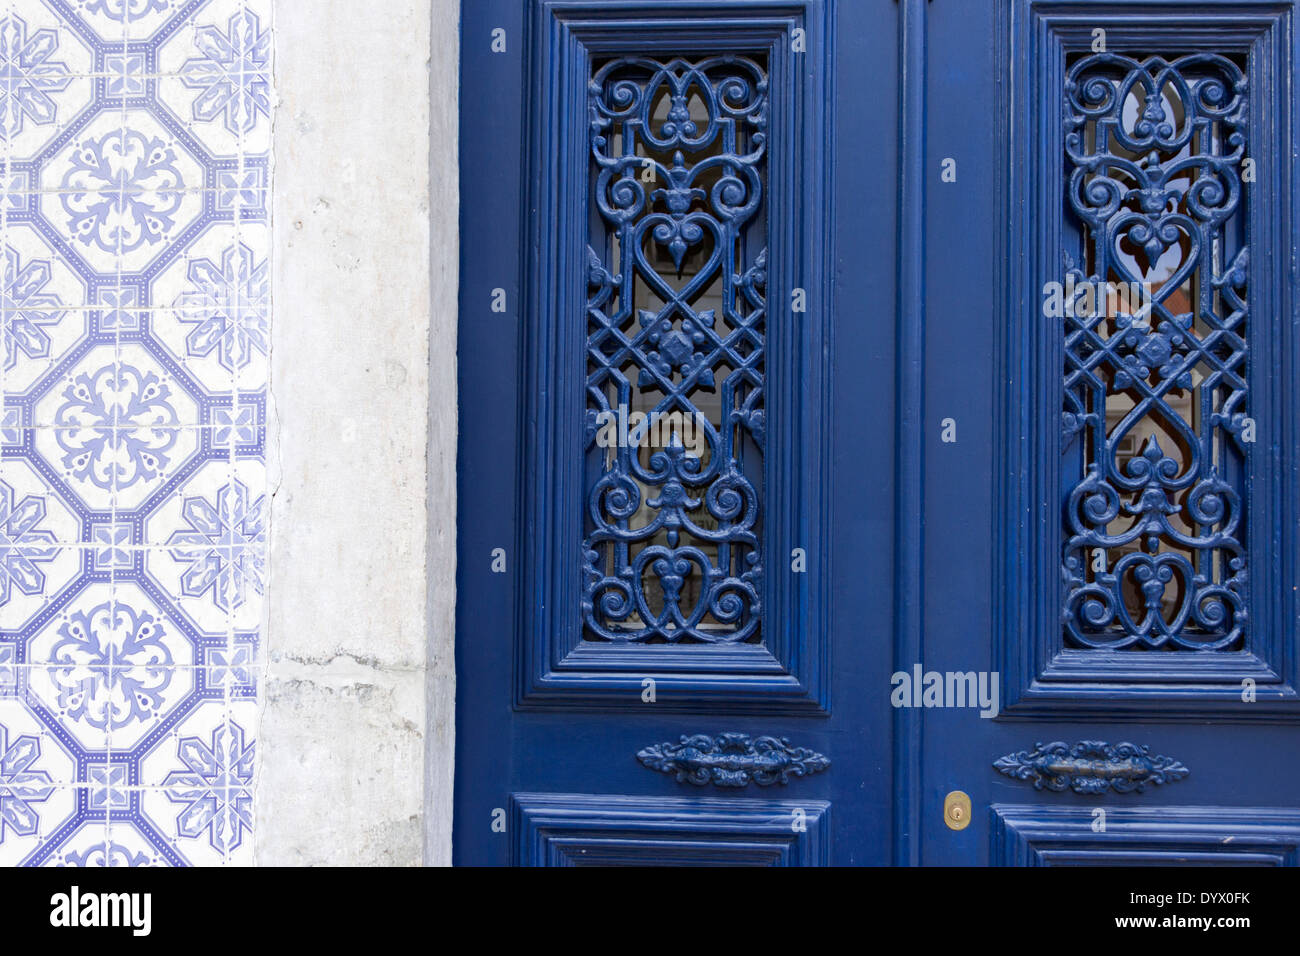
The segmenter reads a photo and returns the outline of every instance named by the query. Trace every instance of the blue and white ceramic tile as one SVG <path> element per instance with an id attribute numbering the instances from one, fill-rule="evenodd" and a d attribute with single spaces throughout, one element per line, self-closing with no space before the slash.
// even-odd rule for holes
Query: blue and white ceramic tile
<path id="1" fill-rule="evenodd" d="M 194 865 L 251 863 L 258 654 L 265 593 L 269 506 L 265 461 L 270 315 L 269 161 L 273 104 L 270 0 L 0 0 L 0 230 L 0 865 Z"/>

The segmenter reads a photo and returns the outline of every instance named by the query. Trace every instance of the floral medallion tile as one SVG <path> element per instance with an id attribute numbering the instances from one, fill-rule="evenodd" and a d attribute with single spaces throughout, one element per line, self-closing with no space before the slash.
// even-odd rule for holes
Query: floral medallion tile
<path id="1" fill-rule="evenodd" d="M 3 610 L 4 628 L 19 632 L 72 585 L 83 572 L 86 557 L 79 541 L 80 523 L 77 515 L 44 481 L 27 461 L 14 459 L 5 461 L 0 482 L 0 606 Z"/>
<path id="2" fill-rule="evenodd" d="M 176 599 L 177 604 L 205 633 L 225 633 L 232 628 L 254 630 L 260 620 L 266 584 L 267 524 L 270 511 L 263 466 L 257 461 L 215 462 L 207 463 L 150 516 L 145 527 L 146 540 L 153 545 L 145 553 L 145 569 L 158 584 Z"/>
<path id="3" fill-rule="evenodd" d="M 43 219 L 55 229 L 59 242 L 79 256 L 90 270 L 101 273 L 138 272 L 175 251 L 177 242 L 187 237 L 204 213 L 205 170 L 202 159 L 176 130 L 168 128 L 146 108 L 102 112 L 78 132 L 42 166 L 37 207 Z"/>
<path id="4" fill-rule="evenodd" d="M 22 394 L 59 364 L 61 360 L 86 339 L 90 331 L 88 287 L 79 274 L 62 260 L 53 245 L 30 223 L 7 222 L 3 230 L 3 241 L 0 245 L 0 338 L 3 342 L 3 379 L 5 394 Z"/>
<path id="5" fill-rule="evenodd" d="M 150 315 L 153 338 L 167 349 L 172 357 L 194 375 L 205 390 L 217 395 L 259 388 L 267 379 L 269 355 L 269 315 L 270 287 L 268 230 L 261 224 L 216 225 L 194 242 L 185 258 L 175 261 L 158 275 L 153 288 L 159 308 Z"/>
<path id="6" fill-rule="evenodd" d="M 183 624 L 133 582 L 117 582 L 111 585 L 93 583 L 31 638 L 27 658 L 33 663 L 30 700 L 56 716 L 82 747 L 95 751 L 109 738 L 113 750 L 131 750 L 184 705 L 194 692 L 196 649 Z"/>
<path id="7" fill-rule="evenodd" d="M 141 763 L 144 785 L 140 792 L 140 806 L 149 819 L 157 823 L 164 838 L 174 853 L 199 863 L 218 864 L 243 861 L 251 847 L 254 753 L 252 725 L 256 709 L 246 704 L 230 706 L 206 702 L 182 726 L 160 739 L 154 750 Z"/>
<path id="8" fill-rule="evenodd" d="M 69 27 L 53 8 L 41 3 L 12 2 L 0 8 L 0 57 L 6 77 L 4 93 L 0 100 L 0 133 L 9 155 L 22 156 L 35 154 L 61 133 L 74 118 L 93 108 L 95 58 L 92 44 Z"/>
<path id="9" fill-rule="evenodd" d="M 270 0 L 4 0 L 0 10 L 0 230 L 0 865 L 97 866 L 250 864 L 260 632 L 267 580 L 266 412 L 270 341 L 269 149 L 273 104 Z"/>
<path id="10" fill-rule="evenodd" d="M 269 118 L 271 110 L 271 30 L 266 6 L 235 0 L 214 0 L 158 50 L 158 99 L 176 116 L 186 122 L 203 144 L 216 154 L 259 153 L 269 149 Z"/>
<path id="11" fill-rule="evenodd" d="M 15 865 L 32 854 L 75 815 L 77 788 L 73 786 L 76 766 L 67 749 L 53 732 L 16 697 L 3 695 L 0 689 L 0 865 Z"/>

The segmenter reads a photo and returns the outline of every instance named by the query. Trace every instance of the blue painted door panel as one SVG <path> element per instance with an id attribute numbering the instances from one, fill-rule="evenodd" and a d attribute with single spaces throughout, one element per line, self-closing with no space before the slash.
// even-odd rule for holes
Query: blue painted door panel
<path id="1" fill-rule="evenodd" d="M 1017 2 L 988 6 L 977 32 L 993 37 L 991 62 L 978 67 L 956 53 L 977 28 L 941 2 L 929 6 L 928 154 L 932 158 L 974 151 L 974 184 L 937 184 L 927 195 L 926 261 L 931 263 L 926 300 L 927 420 L 958 419 L 955 444 L 926 435 L 923 657 L 938 672 L 988 669 L 1001 676 L 1001 715 L 988 721 L 956 708 L 925 710 L 918 779 L 906 802 L 920 807 L 920 860 L 929 863 L 1297 863 L 1296 762 L 1300 736 L 1296 723 L 1296 436 L 1295 173 L 1289 159 L 1296 114 L 1294 5 L 1232 2 L 1102 4 Z M 1051 289 L 1137 280 L 1137 295 L 1107 292 L 1107 305 L 1056 310 Z M 944 795 L 955 788 L 969 792 L 976 812 L 969 828 L 954 832 L 941 824 Z"/>
<path id="2" fill-rule="evenodd" d="M 873 0 L 480 0 L 462 9 L 460 382 L 455 858 L 459 864 L 1016 864 L 1190 861 L 1297 862 L 1297 751 L 1295 622 L 1297 437 L 1293 171 L 1285 162 L 1296 117 L 1292 4 Z M 1151 285 L 1147 300 L 1058 315 L 1044 289 L 1133 276 Z M 694 447 L 683 417 L 647 438 L 626 426 L 629 410 L 699 413 Z M 954 829 L 943 819 L 949 791 L 968 793 L 974 814 Z M 965 699 L 966 675 L 975 694 L 996 688 L 996 717 Z"/>

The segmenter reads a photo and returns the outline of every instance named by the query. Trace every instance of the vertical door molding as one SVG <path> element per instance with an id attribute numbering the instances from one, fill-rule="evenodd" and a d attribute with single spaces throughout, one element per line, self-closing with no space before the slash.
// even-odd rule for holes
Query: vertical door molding
<path id="1" fill-rule="evenodd" d="M 910 672 L 913 665 L 923 660 L 924 636 L 923 528 L 924 488 L 925 251 L 926 39 L 926 8 L 930 0 L 899 0 L 898 16 L 900 79 L 898 113 L 899 135 L 898 245 L 897 250 L 898 290 L 896 305 L 897 366 L 896 373 L 896 434 L 894 642 L 895 671 Z M 920 865 L 921 771 L 923 723 L 920 712 L 911 708 L 893 709 L 894 810 L 894 865 Z"/>

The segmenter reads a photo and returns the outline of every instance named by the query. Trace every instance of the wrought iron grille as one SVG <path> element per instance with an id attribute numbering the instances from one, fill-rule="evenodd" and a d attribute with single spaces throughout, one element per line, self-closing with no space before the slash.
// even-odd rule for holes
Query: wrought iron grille
<path id="1" fill-rule="evenodd" d="M 1248 118 L 1247 80 L 1238 61 L 1206 52 L 1165 57 L 1101 53 L 1081 56 L 1068 68 L 1064 96 L 1068 179 L 1067 198 L 1078 228 L 1080 261 L 1065 257 L 1064 328 L 1064 626 L 1068 644 L 1088 648 L 1183 651 L 1241 649 L 1246 641 L 1245 479 L 1247 447 L 1255 439 L 1248 411 L 1248 255 L 1243 194 Z"/>
<path id="2" fill-rule="evenodd" d="M 760 641 L 761 567 L 760 557 L 766 270 L 764 197 L 769 99 L 763 58 L 723 55 L 689 60 L 626 56 L 593 62 L 588 98 L 593 216 L 588 254 L 587 421 L 587 516 L 583 575 L 584 640 L 654 643 L 736 643 Z"/>

